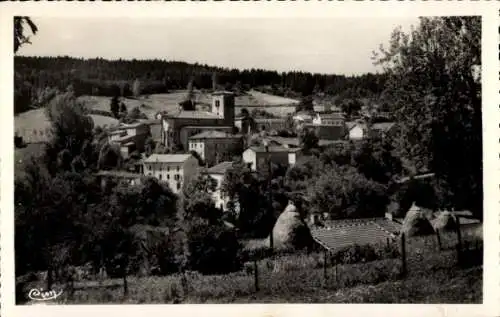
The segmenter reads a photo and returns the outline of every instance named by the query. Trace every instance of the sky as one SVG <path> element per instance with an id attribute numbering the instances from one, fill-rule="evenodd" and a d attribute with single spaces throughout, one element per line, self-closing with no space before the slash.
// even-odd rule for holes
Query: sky
<path id="1" fill-rule="evenodd" d="M 405 18 L 285 18 L 143 18 L 77 18 L 32 17 L 40 31 L 31 38 L 32 45 L 26 45 L 19 50 L 18 55 L 33 56 L 54 56 L 67 55 L 73 57 L 119 59 L 145 59 L 154 58 L 190 62 L 195 62 L 216 66 L 244 69 L 257 68 L 281 71 L 289 71 L 296 70 L 321 73 L 353 75 L 378 71 L 371 59 L 374 50 L 378 49 L 381 44 L 387 45 L 393 29 L 400 26 L 406 31 L 410 30 L 411 25 L 417 25 L 418 21 L 417 17 Z"/>

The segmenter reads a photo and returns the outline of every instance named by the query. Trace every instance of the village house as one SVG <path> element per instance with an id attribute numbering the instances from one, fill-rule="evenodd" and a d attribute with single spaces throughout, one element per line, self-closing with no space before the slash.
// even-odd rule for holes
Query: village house
<path id="1" fill-rule="evenodd" d="M 212 192 L 212 198 L 214 202 L 216 207 L 224 211 L 228 210 L 227 206 L 229 201 L 229 197 L 222 192 L 222 185 L 224 178 L 225 174 L 228 170 L 232 168 L 232 161 L 225 161 L 214 166 L 206 170 L 206 173 L 217 182 L 216 188 L 214 192 Z"/>
<path id="2" fill-rule="evenodd" d="M 257 118 L 255 119 L 254 120 L 255 124 L 258 130 L 271 131 L 279 131 L 287 129 L 287 123 L 285 118 Z"/>
<path id="3" fill-rule="evenodd" d="M 102 188 L 106 188 L 110 181 L 120 182 L 122 181 L 126 182 L 130 186 L 140 185 L 142 183 L 142 179 L 143 175 L 138 173 L 134 173 L 123 171 L 109 170 L 103 170 L 96 173 L 95 175 L 100 183 Z"/>
<path id="4" fill-rule="evenodd" d="M 340 126 L 344 126 L 345 120 L 345 118 L 343 114 L 339 112 L 332 112 L 330 113 L 316 113 L 316 116 L 312 119 L 312 124 L 317 125 L 329 125 Z"/>
<path id="5" fill-rule="evenodd" d="M 394 122 L 390 122 L 374 123 L 369 127 L 366 123 L 358 122 L 353 125 L 349 130 L 349 140 L 361 140 L 367 138 L 368 136 L 372 136 L 385 137 L 393 135 L 397 132 L 397 126 Z"/>
<path id="6" fill-rule="evenodd" d="M 314 115 L 310 112 L 312 111 L 300 111 L 296 113 L 295 114 L 292 118 L 293 121 L 295 126 L 300 126 L 304 124 L 311 124 L 313 121 Z"/>
<path id="7" fill-rule="evenodd" d="M 153 154 L 143 161 L 143 172 L 145 176 L 154 177 L 163 182 L 167 183 L 170 188 L 174 193 L 178 193 L 181 189 L 184 183 L 197 174 L 198 170 L 198 160 L 190 154 Z"/>
<path id="8" fill-rule="evenodd" d="M 243 152 L 243 161 L 250 166 L 253 171 L 261 171 L 265 170 L 269 168 L 269 163 L 278 164 L 284 166 L 294 165 L 301 153 L 300 149 L 296 148 L 289 148 L 282 146 L 270 145 L 272 146 L 252 146 L 247 149 Z"/>
<path id="9" fill-rule="evenodd" d="M 198 153 L 207 166 L 212 166 L 222 161 L 231 159 L 233 155 L 240 155 L 243 150 L 243 139 L 241 135 L 218 131 L 204 131 L 189 138 L 189 151 L 194 151 Z"/>
<path id="10" fill-rule="evenodd" d="M 149 125 L 145 123 L 139 122 L 140 123 L 127 124 L 123 124 L 108 133 L 108 139 L 109 143 L 114 143 L 120 145 L 120 151 L 123 157 L 126 158 L 130 155 L 131 152 L 135 151 L 144 152 L 145 142 L 148 136 L 151 134 Z"/>
<path id="11" fill-rule="evenodd" d="M 212 93 L 212 102 L 210 111 L 186 110 L 181 109 L 175 113 L 162 115 L 162 122 L 161 139 L 164 146 L 169 149 L 179 148 L 180 147 L 185 150 L 188 148 L 188 141 L 190 137 L 203 131 L 212 130 L 226 131 L 231 132 L 234 126 L 234 94 L 230 92 L 221 91 Z"/>

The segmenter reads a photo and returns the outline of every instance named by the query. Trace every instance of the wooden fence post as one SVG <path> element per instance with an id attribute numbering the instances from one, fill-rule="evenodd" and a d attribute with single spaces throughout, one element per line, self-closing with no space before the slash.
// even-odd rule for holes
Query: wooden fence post
<path id="1" fill-rule="evenodd" d="M 123 275 L 123 284 L 124 292 L 124 296 L 127 296 L 128 294 L 128 288 L 127 275 L 125 272 Z"/>
<path id="2" fill-rule="evenodd" d="M 441 251 L 442 251 L 442 247 L 441 240 L 440 236 L 439 231 L 440 230 L 436 229 L 436 234 L 438 246 L 438 250 Z"/>
<path id="3" fill-rule="evenodd" d="M 403 232 L 401 235 L 401 254 L 402 266 L 402 270 L 401 272 L 402 276 L 406 276 L 407 272 L 406 253 L 406 248 L 405 235 Z"/>
<path id="4" fill-rule="evenodd" d="M 335 276 L 335 283 L 338 284 L 338 264 L 336 260 L 335 260 L 334 264 L 335 268 L 334 272 Z"/>
<path id="5" fill-rule="evenodd" d="M 259 287 L 258 272 L 258 268 L 257 261 L 258 260 L 254 259 L 254 280 L 255 288 L 255 292 L 259 292 Z"/>
<path id="6" fill-rule="evenodd" d="M 324 278 L 325 284 L 326 286 L 328 278 L 327 265 L 327 252 L 328 252 L 326 248 L 324 250 L 324 262 L 323 264 L 324 268 L 323 272 L 324 274 Z"/>
<path id="7" fill-rule="evenodd" d="M 189 292 L 189 288 L 188 281 L 186 274 L 186 270 L 184 269 L 182 269 L 181 276 L 181 280 L 184 296 L 186 298 Z"/>
<path id="8" fill-rule="evenodd" d="M 459 264 L 461 263 L 462 249 L 462 239 L 460 227 L 460 217 L 458 216 L 456 216 L 456 224 L 457 242 L 457 246 L 456 244 L 457 252 L 457 259 Z"/>

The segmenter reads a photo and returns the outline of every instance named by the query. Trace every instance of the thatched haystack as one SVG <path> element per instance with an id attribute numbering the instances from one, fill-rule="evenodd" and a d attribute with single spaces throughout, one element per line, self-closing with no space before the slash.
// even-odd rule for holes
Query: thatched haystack
<path id="1" fill-rule="evenodd" d="M 449 212 L 444 211 L 446 212 L 441 212 L 437 214 L 435 218 L 431 221 L 434 230 L 445 231 L 455 231 L 457 226 L 457 224 L 454 216 Z"/>
<path id="2" fill-rule="evenodd" d="M 311 246 L 313 241 L 310 230 L 306 223 L 303 219 L 298 209 L 293 202 L 290 202 L 278 218 L 272 232 L 274 247 L 277 249 L 285 249 L 294 248 L 299 249 Z"/>
<path id="3" fill-rule="evenodd" d="M 408 236 L 428 235 L 434 233 L 434 229 L 429 220 L 428 216 L 428 212 L 413 204 L 409 211 L 407 213 L 405 217 L 402 225 L 401 232 L 404 233 Z"/>

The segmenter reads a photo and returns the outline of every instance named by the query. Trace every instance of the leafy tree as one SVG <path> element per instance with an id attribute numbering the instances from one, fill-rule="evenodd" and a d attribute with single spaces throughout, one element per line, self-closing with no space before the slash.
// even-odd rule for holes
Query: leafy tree
<path id="1" fill-rule="evenodd" d="M 38 28 L 34 22 L 32 21 L 30 17 L 24 16 L 14 16 L 14 53 L 16 53 L 22 45 L 27 44 L 31 44 L 30 37 L 25 33 L 26 25 L 34 36 L 38 32 Z"/>
<path id="2" fill-rule="evenodd" d="M 386 184 L 393 179 L 394 176 L 399 175 L 402 171 L 402 163 L 395 153 L 394 147 L 388 139 L 378 138 L 371 138 L 363 140 L 363 142 L 356 147 L 352 154 L 353 165 L 357 167 L 359 172 L 363 174 L 366 177 L 380 183 Z"/>
<path id="3" fill-rule="evenodd" d="M 389 200 L 386 194 L 386 188 L 382 185 L 366 178 L 352 167 L 340 167 L 326 170 L 308 190 L 308 197 L 313 211 L 329 214 L 335 218 L 379 217 L 383 215 Z"/>
<path id="4" fill-rule="evenodd" d="M 341 109 L 349 118 L 353 116 L 358 116 L 363 106 L 363 103 L 358 99 L 344 99 L 341 104 Z"/>
<path id="5" fill-rule="evenodd" d="M 397 118 L 401 125 L 401 138 L 398 147 L 404 157 L 413 162 L 417 169 L 427 168 L 435 172 L 437 178 L 446 182 L 449 186 L 451 199 L 456 208 L 469 208 L 478 216 L 482 218 L 482 139 L 481 86 L 479 70 L 481 54 L 481 17 L 439 17 L 437 18 L 421 18 L 419 26 L 406 35 L 398 28 L 393 33 L 389 48 L 381 50 L 375 57 L 377 63 L 383 66 L 388 77 L 386 94 L 394 106 Z"/>
<path id="6" fill-rule="evenodd" d="M 120 112 L 123 113 L 127 113 L 127 108 L 125 104 L 125 103 L 122 102 L 120 105 Z"/>
<path id="7" fill-rule="evenodd" d="M 318 148 L 319 144 L 319 139 L 315 133 L 312 129 L 303 129 L 299 134 L 299 140 L 302 148 L 305 153 L 309 153 L 312 149 Z"/>
<path id="8" fill-rule="evenodd" d="M 117 96 L 115 96 L 111 98 L 110 106 L 110 110 L 114 117 L 118 119 L 120 107 L 119 102 L 119 100 Z"/>
<path id="9" fill-rule="evenodd" d="M 84 104 L 77 102 L 76 98 L 69 93 L 58 96 L 52 100 L 45 110 L 51 123 L 52 137 L 49 143 L 46 147 L 46 155 L 47 163 L 51 172 L 55 172 L 55 167 L 54 163 L 59 161 L 57 158 L 62 150 L 67 157 L 65 166 L 67 170 L 72 159 L 76 156 L 81 154 L 85 144 L 91 141 L 93 136 L 93 120 L 86 114 L 86 110 Z"/>
<path id="10" fill-rule="evenodd" d="M 242 247 L 237 238 L 235 233 L 232 229 L 225 227 L 224 223 L 211 224 L 204 220 L 200 219 L 196 219 L 191 222 L 188 234 L 188 244 L 189 250 L 188 261 L 191 269 L 196 270 L 204 274 L 220 274 L 227 273 L 238 270 L 241 266 L 239 259 L 239 255 L 241 251 Z"/>
<path id="11" fill-rule="evenodd" d="M 297 105 L 296 108 L 296 112 L 303 111 L 314 111 L 314 107 L 313 100 L 312 96 L 308 95 L 305 95 Z"/>
<path id="12" fill-rule="evenodd" d="M 212 194 L 216 189 L 217 181 L 207 174 L 200 174 L 195 178 L 187 182 L 183 190 L 183 194 L 185 198 L 185 204 L 184 209 L 185 215 L 185 219 L 192 219 L 196 217 L 204 219 L 213 223 L 221 219 L 221 211 L 215 205 L 212 198 Z"/>
<path id="13" fill-rule="evenodd" d="M 118 147 L 113 144 L 107 143 L 104 144 L 99 153 L 98 164 L 98 169 L 107 170 L 118 168 L 122 167 L 123 159 L 121 153 Z"/>

